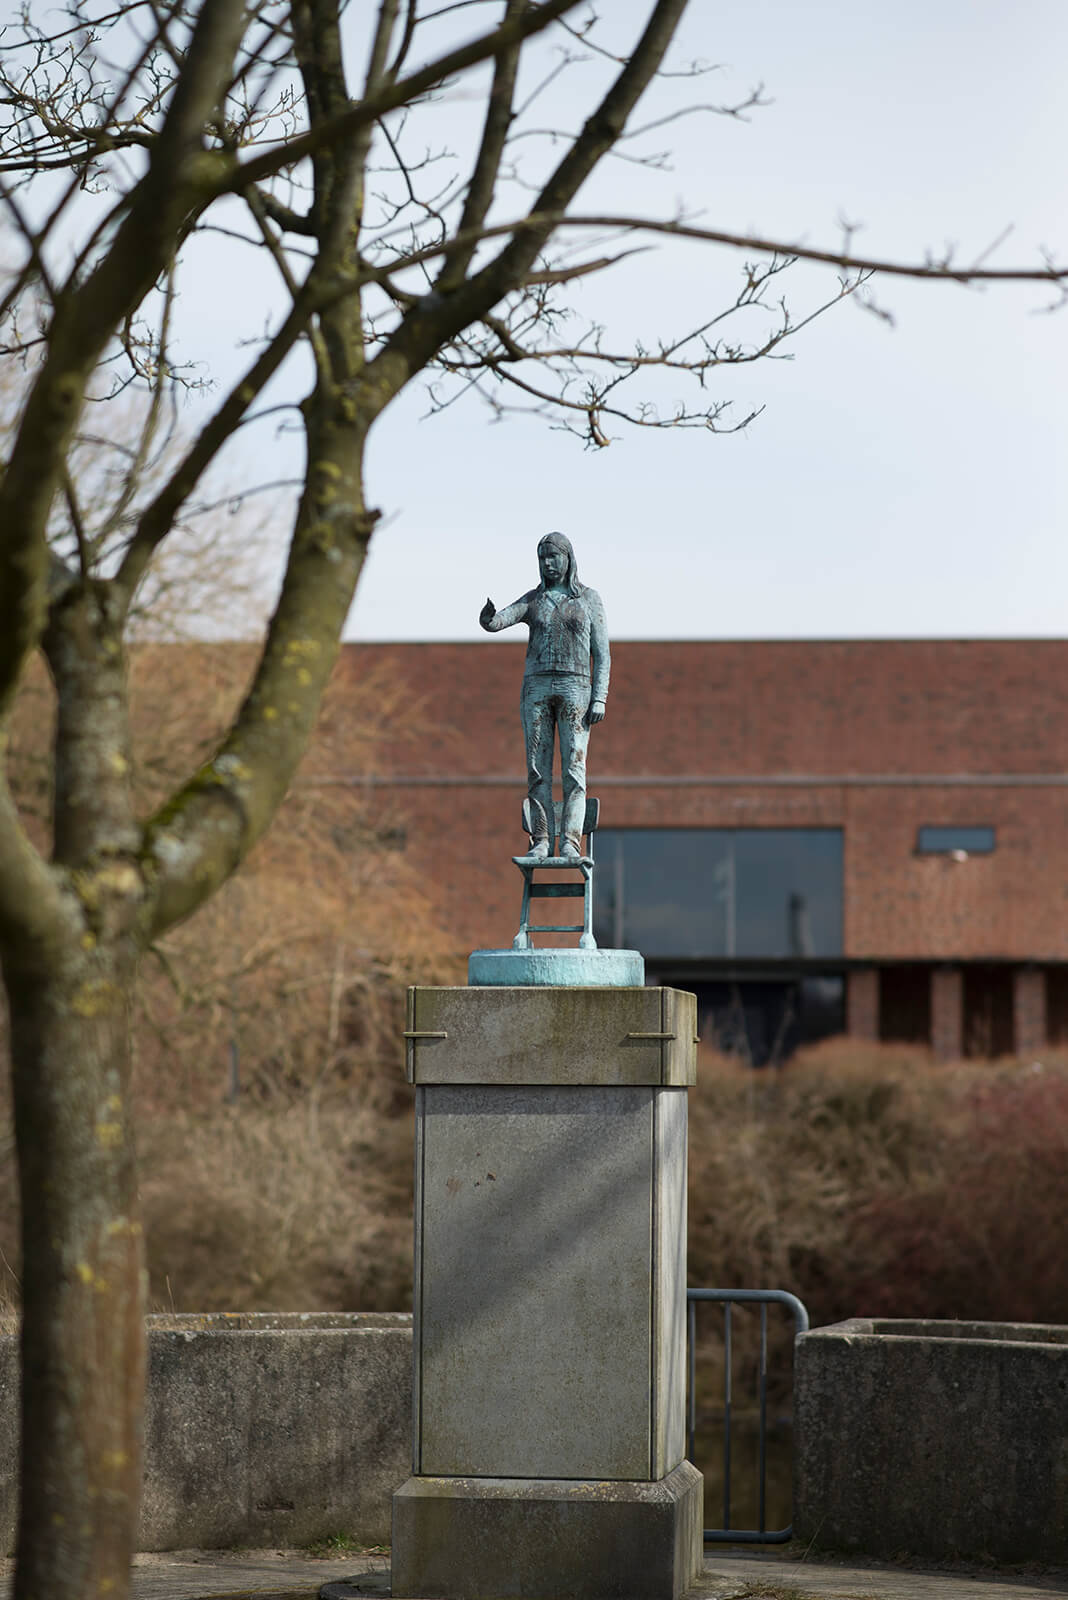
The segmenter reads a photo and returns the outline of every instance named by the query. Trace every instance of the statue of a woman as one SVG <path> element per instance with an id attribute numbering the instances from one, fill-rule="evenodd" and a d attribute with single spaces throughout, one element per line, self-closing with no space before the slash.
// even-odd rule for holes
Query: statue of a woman
<path id="1" fill-rule="evenodd" d="M 610 651 L 602 602 L 596 591 L 579 583 L 572 545 L 562 533 L 548 533 L 537 545 L 541 584 L 498 613 L 489 598 L 479 616 L 480 625 L 492 633 L 526 621 L 529 637 L 521 695 L 521 716 L 526 745 L 531 824 L 531 857 L 543 858 L 551 854 L 553 842 L 552 781 L 556 734 L 560 743 L 563 802 L 561 856 L 580 857 L 586 795 L 586 757 L 590 726 L 604 719 L 610 671 Z"/>

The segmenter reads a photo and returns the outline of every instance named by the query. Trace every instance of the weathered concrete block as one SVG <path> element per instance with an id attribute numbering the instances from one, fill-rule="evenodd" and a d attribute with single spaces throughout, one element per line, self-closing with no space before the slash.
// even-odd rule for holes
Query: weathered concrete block
<path id="1" fill-rule="evenodd" d="M 685 1091 L 642 1088 L 442 1087 L 418 1090 L 416 1209 L 419 1245 L 416 1298 L 415 1471 L 437 1476 L 656 1479 L 676 1465 L 683 1455 L 685 1168 Z"/>
<path id="2" fill-rule="evenodd" d="M 19 1462 L 19 1371 L 17 1325 L 14 1320 L 5 1318 L 0 1325 L 0 1553 L 8 1553 L 14 1550 L 17 1522 L 17 1493 Z"/>
<path id="3" fill-rule="evenodd" d="M 148 1318 L 149 1357 L 145 1423 L 145 1480 L 139 1543 L 141 1549 L 302 1544 L 342 1531 L 379 1543 L 389 1538 L 391 1493 L 409 1469 L 411 1320 L 407 1314 L 338 1314 L 161 1316 Z M 0 1338 L 0 1529 L 7 1549 L 13 1546 L 16 1517 L 17 1357 L 15 1336 Z"/>
<path id="4" fill-rule="evenodd" d="M 414 987 L 408 991 L 407 1070 L 409 1081 L 418 1084 L 686 1086 L 696 1083 L 696 999 L 691 993 L 664 988 L 520 987 Z"/>
<path id="5" fill-rule="evenodd" d="M 703 1480 L 695 1468 L 685 1461 L 659 1482 L 536 1481 L 465 1477 L 413 1477 L 395 1494 L 391 1594 L 402 1597 L 449 1597 L 462 1593 L 465 1600 L 555 1600 L 582 1595 L 582 1600 L 677 1600 L 698 1576 L 702 1562 Z"/>
<path id="6" fill-rule="evenodd" d="M 414 1472 L 502 1478 L 658 1479 L 682 1461 L 684 1428 L 686 1101 L 683 1085 L 693 1079 L 695 999 L 674 990 L 441 988 L 410 991 L 410 1070 L 417 1087 Z"/>
<path id="7" fill-rule="evenodd" d="M 795 1531 L 802 1540 L 877 1556 L 977 1557 L 1062 1564 L 1068 1559 L 1068 1327 L 1013 1324 L 855 1319 L 799 1336 L 795 1368 Z"/>

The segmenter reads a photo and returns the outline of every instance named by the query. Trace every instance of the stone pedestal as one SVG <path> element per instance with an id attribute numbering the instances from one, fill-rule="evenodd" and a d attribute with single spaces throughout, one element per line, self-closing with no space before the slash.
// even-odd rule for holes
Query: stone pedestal
<path id="1" fill-rule="evenodd" d="M 472 1600 L 517 1596 L 530 1600 L 623 1595 L 675 1600 L 695 1578 L 703 1557 L 701 1476 L 684 1460 L 686 1085 L 695 1081 L 694 997 L 668 988 L 419 988 L 409 993 L 408 1072 L 416 1087 L 416 1231 L 413 1476 L 394 1497 L 393 1595 Z"/>

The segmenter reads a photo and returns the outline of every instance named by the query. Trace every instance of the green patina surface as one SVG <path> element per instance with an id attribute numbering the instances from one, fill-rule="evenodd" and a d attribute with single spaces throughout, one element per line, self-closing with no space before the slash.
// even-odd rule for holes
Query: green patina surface
<path id="1" fill-rule="evenodd" d="M 469 958 L 468 985 L 475 987 L 522 986 L 611 987 L 641 987 L 645 980 L 644 959 L 638 951 L 606 949 L 532 949 L 525 950 L 504 949 L 474 951 Z"/>

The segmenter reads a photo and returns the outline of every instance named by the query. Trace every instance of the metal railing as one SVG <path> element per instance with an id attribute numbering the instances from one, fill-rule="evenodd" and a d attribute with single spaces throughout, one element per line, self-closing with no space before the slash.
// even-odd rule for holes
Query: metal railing
<path id="1" fill-rule="evenodd" d="M 704 1543 L 732 1542 L 768 1544 L 788 1542 L 792 1536 L 792 1524 L 778 1530 L 766 1530 L 767 1453 L 767 1305 L 781 1304 L 793 1312 L 796 1333 L 806 1332 L 810 1324 L 807 1309 L 795 1295 L 783 1290 L 689 1289 L 687 1293 L 687 1365 L 688 1387 L 687 1422 L 687 1456 L 693 1459 L 697 1417 L 696 1384 L 696 1308 L 699 1301 L 721 1302 L 724 1309 L 723 1462 L 723 1527 L 704 1529 Z M 758 1365 L 758 1529 L 736 1529 L 731 1526 L 732 1408 L 732 1308 L 734 1304 L 758 1304 L 760 1308 L 760 1335 Z"/>

